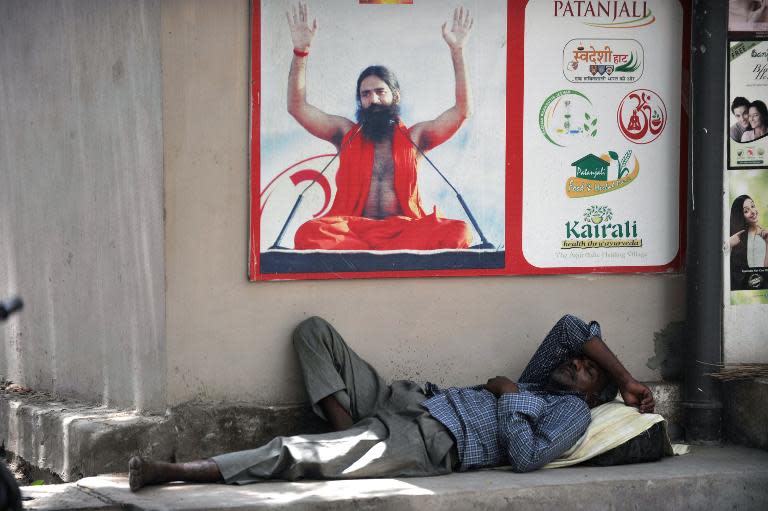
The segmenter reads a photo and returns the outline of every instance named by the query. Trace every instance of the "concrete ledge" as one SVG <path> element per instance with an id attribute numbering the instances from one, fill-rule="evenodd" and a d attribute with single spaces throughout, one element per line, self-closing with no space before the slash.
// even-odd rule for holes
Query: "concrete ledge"
<path id="1" fill-rule="evenodd" d="M 137 454 L 164 461 L 182 461 L 208 457 L 219 453 L 250 448 L 265 443 L 278 434 L 287 435 L 323 431 L 326 427 L 306 406 L 284 407 L 258 407 L 239 404 L 186 403 L 170 410 L 164 415 L 148 415 L 73 402 L 52 400 L 46 395 L 23 395 L 4 391 L 0 395 L 0 441 L 5 449 L 25 463 L 51 473 L 66 482 L 102 473 L 123 472 L 130 456 Z"/>
<path id="2" fill-rule="evenodd" d="M 189 402 L 170 409 L 165 415 L 146 415 L 68 401 L 55 401 L 44 395 L 22 395 L 10 392 L 0 392 L 0 439 L 6 450 L 19 457 L 25 463 L 51 473 L 68 482 L 101 473 L 122 472 L 130 456 L 137 454 L 165 461 L 183 461 L 209 457 L 219 453 L 252 448 L 265 443 L 275 436 L 325 431 L 328 426 L 315 416 L 307 406 L 260 407 L 239 403 L 215 403 Z M 680 404 L 678 384 L 655 383 L 650 385 L 656 397 L 658 411 L 668 418 L 672 438 L 679 438 Z"/>
<path id="3" fill-rule="evenodd" d="M 189 402 L 170 409 L 168 417 L 174 430 L 173 460 L 184 461 L 205 458 L 221 453 L 254 448 L 267 442 L 279 435 L 293 435 L 303 433 L 315 433 L 328 430 L 327 424 L 316 416 L 307 405 L 272 407 L 261 407 L 240 403 L 213 403 Z"/>
<path id="4" fill-rule="evenodd" d="M 724 435 L 727 440 L 734 443 L 768 449 L 768 398 L 768 379 L 761 379 L 724 382 L 722 391 L 723 409 L 723 425 Z"/>
<path id="5" fill-rule="evenodd" d="M 683 418 L 682 395 L 681 384 L 674 382 L 649 382 L 646 383 L 653 393 L 656 405 L 655 412 L 663 416 L 667 420 L 669 437 L 674 441 L 680 441 L 684 438 L 683 431 Z"/>
<path id="6" fill-rule="evenodd" d="M 21 488 L 24 494 L 35 498 L 24 505 L 26 509 L 44 511 L 83 509 L 184 510 L 270 510 L 277 509 L 338 511 L 363 509 L 368 511 L 403 510 L 446 511 L 521 510 L 532 511 L 558 509 L 581 510 L 607 509 L 700 510 L 764 510 L 768 499 L 768 453 L 760 450 L 737 447 L 694 447 L 690 454 L 653 463 L 607 467 L 573 467 L 520 474 L 499 470 L 484 471 L 429 478 L 387 479 L 285 483 L 270 482 L 243 486 L 176 484 L 146 488 L 136 493 L 129 492 L 125 476 L 107 476 L 88 478 L 69 485 Z M 62 502 L 54 491 L 60 487 L 70 500 L 80 491 L 89 506 L 100 500 L 102 507 L 72 507 Z"/>
<path id="7" fill-rule="evenodd" d="M 124 471 L 126 456 L 139 452 L 165 459 L 171 456 L 173 447 L 173 432 L 166 417 L 150 416 L 65 401 L 54 401 L 42 396 L 20 396 L 16 394 L 2 393 L 0 397 L 0 437 L 6 450 L 30 464 L 51 472 L 65 481 L 71 481 L 98 473 Z"/>

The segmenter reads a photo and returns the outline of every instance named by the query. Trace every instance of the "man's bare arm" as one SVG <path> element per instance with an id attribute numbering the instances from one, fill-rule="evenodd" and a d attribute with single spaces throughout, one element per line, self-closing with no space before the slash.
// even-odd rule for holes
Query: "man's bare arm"
<path id="1" fill-rule="evenodd" d="M 463 8 L 456 8 L 450 28 L 446 22 L 442 28 L 443 37 L 449 47 L 453 64 L 455 83 L 455 104 L 435 119 L 414 125 L 411 131 L 414 140 L 422 149 L 427 150 L 440 145 L 456 133 L 463 123 L 471 114 L 471 91 L 463 51 L 473 25 L 473 21 L 469 12 Z"/>
<path id="2" fill-rule="evenodd" d="M 589 339 L 583 346 L 583 353 L 597 364 L 617 382 L 624 401 L 627 405 L 637 407 L 643 413 L 654 412 L 654 398 L 649 388 L 635 380 L 632 376 L 600 338 L 595 336 Z"/>
<path id="3" fill-rule="evenodd" d="M 306 102 L 306 65 L 312 42 L 318 27 L 316 19 L 310 26 L 307 5 L 299 3 L 297 7 L 293 7 L 291 12 L 286 14 L 294 48 L 294 54 L 289 74 L 287 96 L 287 110 L 308 132 L 317 137 L 335 144 L 338 148 L 343 137 L 355 124 L 343 117 L 328 114 Z"/>

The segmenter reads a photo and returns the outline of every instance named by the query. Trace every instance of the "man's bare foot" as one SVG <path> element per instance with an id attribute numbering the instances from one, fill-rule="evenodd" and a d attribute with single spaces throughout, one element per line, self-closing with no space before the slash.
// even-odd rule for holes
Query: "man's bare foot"
<path id="1" fill-rule="evenodd" d="M 128 470 L 130 490 L 135 492 L 144 486 L 149 483 L 145 481 L 144 472 L 145 474 L 145 467 L 149 462 L 138 456 L 130 457 Z"/>
<path id="2" fill-rule="evenodd" d="M 170 463 L 155 462 L 138 456 L 133 456 L 129 461 L 129 484 L 131 491 L 136 491 L 143 487 L 148 485 L 159 484 L 169 481 L 167 471 L 162 468 Z"/>

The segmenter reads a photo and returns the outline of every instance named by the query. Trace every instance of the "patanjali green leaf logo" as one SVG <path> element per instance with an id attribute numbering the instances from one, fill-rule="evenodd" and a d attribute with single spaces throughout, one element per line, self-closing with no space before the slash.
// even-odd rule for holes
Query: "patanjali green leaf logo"
<path id="1" fill-rule="evenodd" d="M 601 206 L 593 205 L 585 210 L 583 217 L 586 222 L 591 222 L 597 225 L 604 221 L 609 221 L 613 218 L 613 214 L 611 209 L 606 206 Z"/>
<path id="2" fill-rule="evenodd" d="M 565 147 L 577 140 L 592 139 L 597 137 L 598 131 L 598 119 L 593 110 L 593 106 L 589 98 L 576 90 L 565 89 L 556 91 L 547 97 L 540 109 L 538 119 L 539 128 L 547 141 L 560 147 Z"/>

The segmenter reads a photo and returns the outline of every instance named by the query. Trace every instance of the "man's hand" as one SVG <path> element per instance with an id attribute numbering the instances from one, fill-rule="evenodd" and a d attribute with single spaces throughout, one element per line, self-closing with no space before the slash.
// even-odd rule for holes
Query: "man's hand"
<path id="1" fill-rule="evenodd" d="M 515 393 L 519 391 L 517 384 L 508 378 L 503 376 L 497 376 L 490 379 L 484 386 L 485 389 L 494 394 L 497 398 L 506 393 Z"/>
<path id="2" fill-rule="evenodd" d="M 314 19 L 311 28 L 308 21 L 308 8 L 306 3 L 299 2 L 297 6 L 292 6 L 292 12 L 286 12 L 286 16 L 291 34 L 294 49 L 304 52 L 308 52 L 318 27 L 316 19 Z"/>
<path id="3" fill-rule="evenodd" d="M 473 20 L 470 15 L 469 10 L 466 10 L 463 7 L 455 9 L 452 24 L 450 30 L 448 28 L 448 22 L 444 23 L 442 27 L 442 31 L 443 37 L 451 50 L 459 49 L 463 48 L 469 36 L 473 24 Z"/>
<path id="4" fill-rule="evenodd" d="M 653 413 L 655 404 L 652 393 L 648 387 L 631 378 L 627 382 L 620 386 L 620 392 L 626 405 L 638 408 L 641 413 Z"/>

